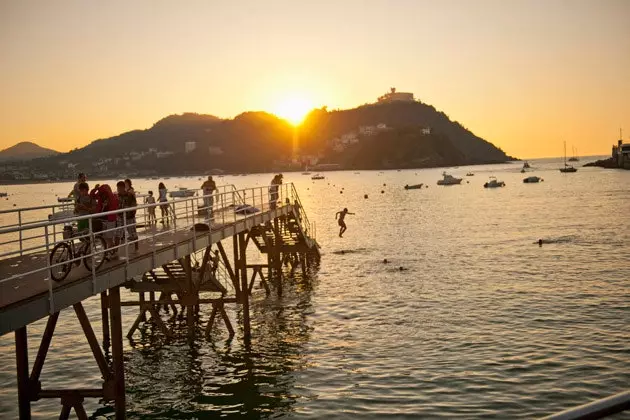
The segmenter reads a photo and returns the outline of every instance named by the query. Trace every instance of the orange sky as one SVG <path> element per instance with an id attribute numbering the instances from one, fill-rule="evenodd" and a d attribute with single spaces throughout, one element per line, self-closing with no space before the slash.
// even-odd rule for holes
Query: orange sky
<path id="1" fill-rule="evenodd" d="M 229 118 L 247 110 L 277 111 L 288 98 L 298 98 L 317 107 L 346 108 L 373 101 L 392 86 L 412 93 L 512 155 L 526 158 L 561 155 L 563 139 L 582 154 L 608 154 L 622 126 L 630 142 L 630 0 L 449 0 L 440 2 L 419 0 L 358 0 L 303 2 L 288 0 L 212 2 L 208 1 L 110 1 L 106 2 L 5 0 L 0 3 L 0 149 L 27 140 L 62 151 L 129 130 L 148 127 L 167 114 L 195 111 Z"/>

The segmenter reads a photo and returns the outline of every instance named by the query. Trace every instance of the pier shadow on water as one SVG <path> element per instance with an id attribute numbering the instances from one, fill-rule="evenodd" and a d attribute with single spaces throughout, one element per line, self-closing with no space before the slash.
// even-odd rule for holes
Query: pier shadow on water
<path id="1" fill-rule="evenodd" d="M 312 329 L 308 322 L 308 315 L 312 312 L 310 292 L 313 280 L 304 280 L 297 274 L 285 282 L 284 294 L 280 298 L 274 293 L 265 299 L 262 291 L 255 291 L 251 307 L 252 319 L 252 343 L 248 346 L 242 342 L 241 312 L 228 311 L 237 331 L 234 339 L 229 339 L 224 326 L 215 326 L 210 342 L 205 340 L 201 330 L 209 316 L 209 308 L 202 308 L 200 329 L 192 342 L 186 338 L 185 323 L 175 317 L 171 322 L 181 323 L 180 333 L 168 341 L 149 325 L 131 344 L 132 349 L 125 352 L 128 419 L 163 419 L 248 418 L 266 418 L 272 415 L 291 412 L 296 401 L 302 397 L 294 390 L 294 374 L 307 366 L 304 348 Z M 109 415 L 110 410 L 104 408 L 94 415 Z"/>

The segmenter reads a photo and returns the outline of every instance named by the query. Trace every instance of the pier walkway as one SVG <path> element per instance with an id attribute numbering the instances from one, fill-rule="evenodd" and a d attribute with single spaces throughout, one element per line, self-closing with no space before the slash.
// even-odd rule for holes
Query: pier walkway
<path id="1" fill-rule="evenodd" d="M 15 331 L 20 419 L 30 418 L 30 403 L 41 398 L 60 398 L 62 406 L 61 418 L 67 418 L 72 408 L 80 418 L 86 418 L 82 403 L 84 398 L 100 398 L 115 402 L 116 418 L 125 418 L 124 372 L 122 353 L 121 306 L 138 306 L 139 314 L 127 336 L 132 336 L 141 323 L 154 322 L 167 337 L 172 334 L 161 319 L 160 311 L 167 306 L 176 311 L 177 305 L 185 312 L 189 334 L 194 334 L 199 304 L 212 304 L 212 313 L 205 329 L 207 337 L 215 321 L 222 319 L 230 334 L 234 336 L 234 330 L 225 312 L 225 304 L 238 304 L 243 313 L 243 332 L 246 343 L 250 340 L 249 296 L 257 278 L 268 295 L 272 288 L 281 295 L 283 270 L 301 268 L 304 274 L 319 255 L 315 234 L 315 225 L 310 223 L 293 184 L 279 185 L 278 194 L 271 194 L 268 186 L 244 189 L 224 185 L 212 198 L 212 207 L 203 207 L 209 197 L 191 197 L 168 201 L 169 217 L 161 221 L 159 203 L 137 206 L 135 219 L 127 220 L 128 209 L 75 218 L 64 205 L 0 211 L 0 327 L 0 335 Z M 103 389 L 56 390 L 43 389 L 39 378 L 60 311 L 73 306 L 103 377 Z M 97 218 L 115 214 L 126 228 L 111 229 L 122 235 L 123 241 L 113 248 L 105 249 L 98 237 L 108 231 L 76 233 L 70 239 L 67 229 L 81 220 L 88 220 L 90 227 L 98 225 Z M 103 346 L 112 346 L 112 363 L 106 361 L 82 305 L 82 300 L 101 295 L 103 333 Z M 27 351 L 27 325 L 43 318 L 48 319 L 36 359 L 30 372 Z M 248 244 L 254 244 L 249 253 L 256 252 L 266 256 L 264 263 L 247 264 Z M 138 300 L 122 302 L 119 290 L 121 286 L 138 295 Z M 133 241 L 129 235 L 129 225 L 137 228 L 138 238 Z M 68 243 L 67 252 L 54 251 L 56 245 Z M 157 214 L 157 221 L 152 223 L 148 216 L 152 208 Z M 231 241 L 233 253 L 226 251 L 225 241 Z M 119 257 L 115 259 L 108 256 L 115 247 Z M 86 242 L 84 255 L 76 255 Z"/>

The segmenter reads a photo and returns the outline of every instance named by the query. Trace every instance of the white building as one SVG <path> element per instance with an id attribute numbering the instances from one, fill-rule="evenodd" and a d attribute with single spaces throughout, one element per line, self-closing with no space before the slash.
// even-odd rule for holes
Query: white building
<path id="1" fill-rule="evenodd" d="M 396 92 L 396 88 L 390 88 L 390 92 L 383 95 L 378 98 L 378 103 L 389 103 L 398 101 L 403 102 L 411 102 L 415 101 L 413 93 L 400 92 Z"/>
<path id="2" fill-rule="evenodd" d="M 197 146 L 196 142 L 192 141 L 187 141 L 189 142 L 185 142 L 185 153 L 189 153 L 195 150 Z"/>

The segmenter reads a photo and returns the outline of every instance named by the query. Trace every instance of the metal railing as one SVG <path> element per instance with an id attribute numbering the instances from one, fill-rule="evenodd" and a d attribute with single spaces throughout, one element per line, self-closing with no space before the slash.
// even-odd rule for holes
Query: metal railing
<path id="1" fill-rule="evenodd" d="M 547 420 L 575 420 L 598 419 L 607 417 L 630 409 L 630 391 L 626 391 L 601 399 L 548 416 L 543 419 Z"/>
<path id="2" fill-rule="evenodd" d="M 96 261 L 108 256 L 121 255 L 126 265 L 136 254 L 130 247 L 150 238 L 154 248 L 162 238 L 166 239 L 182 232 L 190 232 L 196 223 L 207 223 L 211 229 L 224 227 L 257 215 L 258 213 L 281 207 L 287 203 L 294 205 L 298 203 L 302 226 L 305 232 L 315 233 L 308 220 L 293 184 L 277 185 L 277 193 L 271 193 L 272 186 L 238 189 L 232 186 L 226 186 L 222 192 L 212 195 L 213 203 L 211 210 L 205 206 L 203 200 L 211 196 L 198 196 L 178 199 L 100 213 L 81 216 L 74 216 L 57 220 L 31 221 L 14 226 L 0 227 L 0 260 L 37 254 L 45 258 L 46 264 L 25 265 L 25 270 L 0 279 L 0 284 L 11 281 L 19 282 L 27 276 L 41 275 L 41 281 L 47 282 L 51 311 L 54 310 L 53 294 L 53 283 L 50 279 L 52 269 L 58 269 L 62 266 L 88 258 L 92 258 L 92 281 L 96 290 Z M 89 238 L 92 245 L 86 254 L 76 255 L 71 259 L 58 262 L 51 262 L 51 252 L 58 243 Z M 63 238 L 61 226 L 71 226 L 84 219 L 88 221 L 89 230 L 72 238 Z M 96 250 L 94 246 L 96 236 L 102 236 L 109 241 L 106 249 Z M 109 219 L 102 230 L 95 231 L 97 220 Z M 168 211 L 168 215 L 160 216 L 162 206 Z M 129 211 L 136 210 L 135 218 L 130 218 Z M 137 231 L 137 237 L 131 237 L 132 227 Z M 56 207 L 61 206 L 42 206 L 37 209 Z M 16 208 L 16 212 L 32 210 Z M 155 219 L 148 217 L 155 212 Z M 193 242 L 197 235 L 192 235 Z"/>

